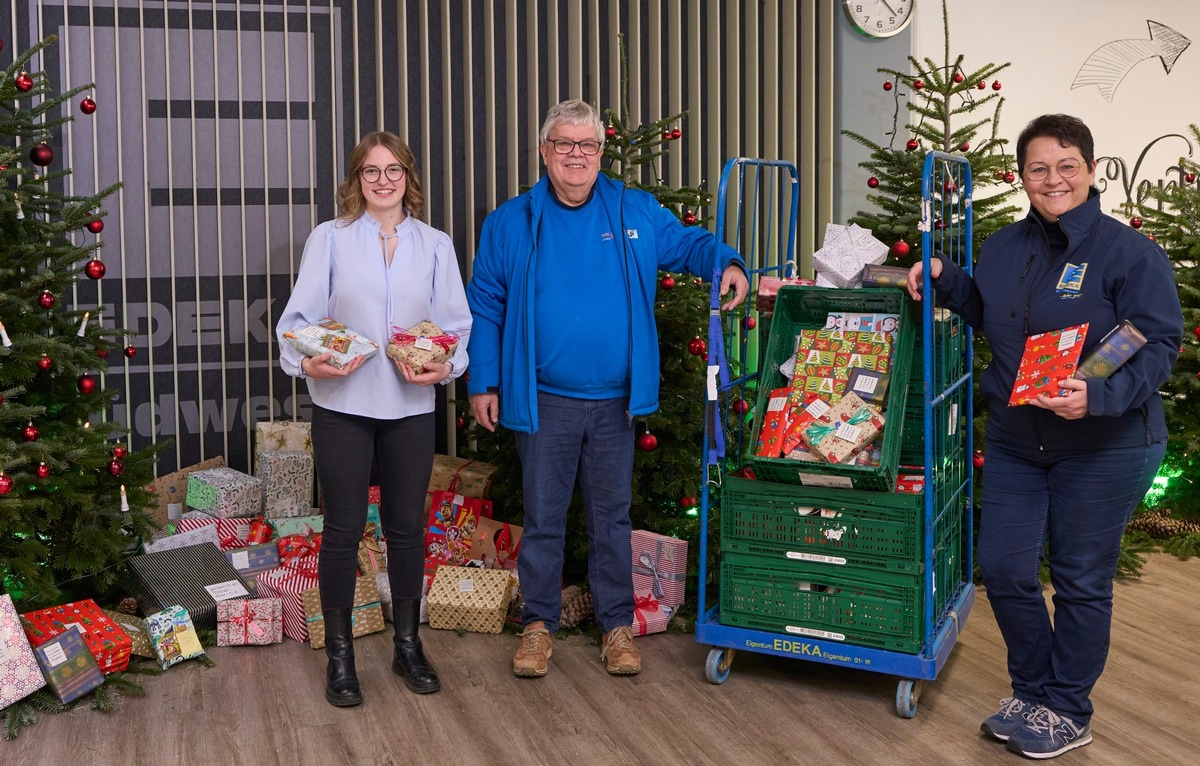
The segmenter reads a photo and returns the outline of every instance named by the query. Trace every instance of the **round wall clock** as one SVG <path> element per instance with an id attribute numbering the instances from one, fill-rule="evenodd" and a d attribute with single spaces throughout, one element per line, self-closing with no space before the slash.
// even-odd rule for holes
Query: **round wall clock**
<path id="1" fill-rule="evenodd" d="M 870 37 L 889 37 L 900 32 L 912 21 L 914 0 L 843 0 L 843 7 L 847 16 L 857 32 Z"/>

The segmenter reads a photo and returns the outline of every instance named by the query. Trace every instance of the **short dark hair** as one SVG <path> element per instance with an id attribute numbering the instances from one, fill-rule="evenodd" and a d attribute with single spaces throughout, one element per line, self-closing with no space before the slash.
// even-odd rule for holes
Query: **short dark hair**
<path id="1" fill-rule="evenodd" d="M 1076 117 L 1063 114 L 1047 114 L 1035 118 L 1023 129 L 1018 138 L 1016 152 L 1018 172 L 1023 173 L 1028 145 L 1034 138 L 1047 137 L 1056 139 L 1062 147 L 1074 146 L 1079 149 L 1088 170 L 1094 168 L 1094 141 L 1090 130 L 1084 122 Z"/>

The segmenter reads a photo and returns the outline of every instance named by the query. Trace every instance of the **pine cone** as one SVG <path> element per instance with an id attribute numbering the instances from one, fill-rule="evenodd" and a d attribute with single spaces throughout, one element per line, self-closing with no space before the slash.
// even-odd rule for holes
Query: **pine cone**
<path id="1" fill-rule="evenodd" d="M 562 590 L 562 611 L 560 617 L 560 627 L 569 628 L 575 628 L 593 617 L 592 599 L 590 592 L 585 592 L 577 586 L 572 585 Z"/>
<path id="2" fill-rule="evenodd" d="M 126 597 L 121 600 L 118 605 L 116 611 L 124 614 L 137 615 L 138 611 L 138 603 L 136 598 L 130 597 Z"/>
<path id="3" fill-rule="evenodd" d="M 1200 523 L 1195 520 L 1183 520 L 1171 518 L 1171 509 L 1157 509 L 1155 510 L 1139 514 L 1132 519 L 1126 529 L 1132 531 L 1144 531 L 1153 538 L 1164 539 L 1190 533 L 1200 532 Z"/>

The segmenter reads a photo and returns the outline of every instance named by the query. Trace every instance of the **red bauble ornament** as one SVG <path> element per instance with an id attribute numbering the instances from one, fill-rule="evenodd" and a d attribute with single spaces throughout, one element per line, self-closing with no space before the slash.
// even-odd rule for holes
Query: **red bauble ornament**
<path id="1" fill-rule="evenodd" d="M 901 239 L 893 244 L 891 250 L 896 257 L 901 258 L 908 256 L 910 252 L 910 247 L 908 243 Z"/>
<path id="2" fill-rule="evenodd" d="M 52 358 L 45 354 L 36 362 L 38 368 L 43 371 L 48 371 L 53 368 L 54 364 Z"/>
<path id="3" fill-rule="evenodd" d="M 605 134 L 607 138 L 614 138 L 617 134 L 616 128 L 612 126 L 608 126 L 605 130 Z"/>
<path id="4" fill-rule="evenodd" d="M 681 138 L 682 134 L 682 129 L 676 128 L 671 130 L 671 139 L 677 140 Z"/>
<path id="5" fill-rule="evenodd" d="M 910 138 L 906 143 L 906 148 L 908 151 L 912 151 L 916 150 L 919 146 L 918 141 L 914 138 Z"/>
<path id="6" fill-rule="evenodd" d="M 49 476 L 50 472 L 50 468 L 44 463 L 40 463 L 36 469 L 36 475 L 41 479 L 45 479 Z"/>
<path id="7" fill-rule="evenodd" d="M 889 81 L 885 81 L 883 84 L 883 89 L 886 91 L 891 91 L 893 88 L 893 84 Z"/>
<path id="8" fill-rule="evenodd" d="M 697 219 L 693 212 L 689 211 L 685 211 L 682 221 L 687 225 L 691 225 L 695 224 Z"/>
<path id="9" fill-rule="evenodd" d="M 983 470 L 985 460 L 983 451 L 976 451 L 973 456 L 972 461 L 974 468 L 978 470 Z"/>
<path id="10" fill-rule="evenodd" d="M 1184 178 L 1185 182 L 1190 184 L 1195 182 L 1196 178 L 1196 175 L 1192 173 L 1187 173 Z"/>
<path id="11" fill-rule="evenodd" d="M 744 322 L 746 329 L 750 330 L 754 329 L 756 325 L 756 321 L 754 317 L 746 317 Z"/>
<path id="12" fill-rule="evenodd" d="M 1155 235 L 1152 233 L 1150 233 L 1145 236 L 1152 241 L 1157 241 Z"/>
<path id="13" fill-rule="evenodd" d="M 1198 325 L 1194 330 L 1194 335 L 1198 338 L 1196 339 L 1200 339 L 1200 325 Z M 0 399 L 1 402 L 3 400 L 1 399 Z"/>
<path id="14" fill-rule="evenodd" d="M 660 281 L 660 287 L 664 290 L 669 290 L 673 289 L 677 285 L 673 277 L 669 275 L 665 275 Z"/>
<path id="15" fill-rule="evenodd" d="M 14 84 L 19 92 L 27 92 L 31 90 L 34 84 L 31 76 L 26 72 L 20 72 L 14 80 Z"/>
<path id="16" fill-rule="evenodd" d="M 458 430 L 465 430 L 467 427 L 467 422 L 466 418 L 462 416 L 458 416 L 456 419 L 456 426 Z"/>
<path id="17" fill-rule="evenodd" d="M 947 180 L 944 184 L 943 188 L 946 193 L 952 193 L 957 190 L 957 185 L 955 181 L 951 180 Z"/>
<path id="18" fill-rule="evenodd" d="M 1004 181 L 1011 184 L 1015 181 L 1016 175 L 1011 171 L 1006 171 L 1003 176 Z"/>
<path id="19" fill-rule="evenodd" d="M 97 348 L 97 356 L 105 360 L 108 356 L 109 352 L 107 348 Z"/>
<path id="20" fill-rule="evenodd" d="M 679 503 L 681 508 L 687 509 L 695 507 L 698 503 L 697 498 L 686 495 L 680 498 Z"/>
<path id="21" fill-rule="evenodd" d="M 30 442 L 36 441 L 40 433 L 39 429 L 30 421 L 22 430 L 21 434 L 23 441 Z"/>
<path id="22" fill-rule="evenodd" d="M 1001 83 L 998 80 L 993 82 L 991 87 L 995 91 L 999 91 L 1002 87 Z"/>
<path id="23" fill-rule="evenodd" d="M 3 395 L 0 395 L 0 405 L 2 405 L 4 400 Z"/>
<path id="24" fill-rule="evenodd" d="M 687 348 L 689 353 L 695 356 L 700 356 L 706 353 L 707 349 L 707 344 L 702 338 L 695 338 L 688 342 Z"/>
<path id="25" fill-rule="evenodd" d="M 944 230 L 947 225 L 945 221 L 941 219 L 937 219 L 934 223 L 934 228 L 937 230 Z"/>
<path id="26" fill-rule="evenodd" d="M 965 80 L 965 76 L 960 72 L 956 72 L 953 76 L 953 81 L 956 83 L 961 83 Z"/>
<path id="27" fill-rule="evenodd" d="M 97 105 L 93 99 L 89 97 L 85 97 L 80 103 L 80 111 L 87 115 L 91 115 L 96 111 Z"/>
<path id="28" fill-rule="evenodd" d="M 125 459 L 128 453 L 127 448 L 117 443 L 112 450 L 112 455 L 114 459 L 121 460 Z"/>
<path id="29" fill-rule="evenodd" d="M 964 141 L 960 146 L 960 151 L 965 152 L 969 151 L 970 147 L 969 142 Z"/>
<path id="30" fill-rule="evenodd" d="M 879 180 L 877 177 L 873 176 L 867 179 L 867 185 L 871 188 L 877 188 L 879 185 Z"/>
<path id="31" fill-rule="evenodd" d="M 39 166 L 44 167 L 50 164 L 54 159 L 54 153 L 52 148 L 48 145 L 44 143 L 39 143 L 30 149 L 29 156 L 32 163 Z"/>
<path id="32" fill-rule="evenodd" d="M 102 232 L 104 228 L 104 224 L 102 219 L 97 218 L 90 221 L 85 225 L 88 231 L 94 234 L 98 234 Z"/>
<path id="33" fill-rule="evenodd" d="M 123 352 L 126 357 L 131 359 L 135 357 L 137 353 L 137 351 L 135 347 L 131 345 L 128 345 Z"/>
<path id="34" fill-rule="evenodd" d="M 113 476 L 119 476 L 123 474 L 125 468 L 122 462 L 118 460 L 113 460 L 108 463 L 108 472 Z"/>
<path id="35" fill-rule="evenodd" d="M 1133 216 L 1129 222 L 1130 226 L 1136 229 L 1140 229 L 1142 227 L 1143 223 L 1142 219 L 1137 216 Z"/>
<path id="36" fill-rule="evenodd" d="M 986 82 L 982 80 L 977 84 L 976 88 L 981 90 L 986 88 Z"/>
<path id="37" fill-rule="evenodd" d="M 663 142 L 664 141 L 670 141 L 671 139 L 671 135 L 670 131 L 664 131 L 662 135 Z"/>
<path id="38" fill-rule="evenodd" d="M 739 399 L 733 403 L 732 408 L 736 414 L 743 415 L 747 413 L 750 407 L 748 402 L 743 399 Z"/>
<path id="39" fill-rule="evenodd" d="M 924 89 L 925 85 L 924 81 L 920 79 L 916 79 L 913 83 L 913 88 L 917 90 Z"/>
<path id="40" fill-rule="evenodd" d="M 38 296 L 38 305 L 42 308 L 48 310 L 52 309 L 56 303 L 56 299 L 52 292 L 45 290 Z"/>
<path id="41" fill-rule="evenodd" d="M 643 451 L 654 451 L 658 445 L 658 441 L 656 436 L 649 432 L 647 432 L 638 437 L 637 443 L 637 447 Z"/>
<path id="42" fill-rule="evenodd" d="M 13 488 L 14 483 L 12 478 L 0 472 L 0 495 L 7 495 Z"/>
<path id="43" fill-rule="evenodd" d="M 85 266 L 85 271 L 88 277 L 94 280 L 98 280 L 104 277 L 106 270 L 105 264 L 100 259 L 92 258 Z"/>
<path id="44" fill-rule="evenodd" d="M 84 373 L 86 374 L 81 375 L 77 382 L 77 388 L 81 394 L 89 395 L 95 392 L 98 385 L 98 379 L 93 375 Z"/>

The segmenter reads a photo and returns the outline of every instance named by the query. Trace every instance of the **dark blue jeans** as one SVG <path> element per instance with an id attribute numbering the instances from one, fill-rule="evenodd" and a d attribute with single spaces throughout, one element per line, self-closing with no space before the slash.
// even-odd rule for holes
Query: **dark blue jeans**
<path id="1" fill-rule="evenodd" d="M 596 400 L 570 398 L 539 392 L 537 396 L 539 430 L 534 434 L 516 433 L 516 443 L 523 468 L 524 528 L 518 560 L 518 572 L 525 605 L 523 624 L 541 620 L 552 633 L 557 630 L 561 611 L 561 586 L 568 510 L 577 476 L 585 506 L 588 535 L 588 572 L 595 616 L 603 632 L 633 624 L 633 600 L 630 508 L 632 497 L 632 474 L 635 438 L 627 398 Z"/>
<path id="2" fill-rule="evenodd" d="M 988 442 L 983 474 L 983 504 L 977 551 L 987 595 L 1008 650 L 1008 667 L 1014 696 L 1028 703 L 1041 704 L 1081 725 L 1089 723 L 1093 710 L 1089 694 L 1104 669 L 1109 648 L 1113 586 L 1122 534 L 1132 512 L 1148 490 L 1165 452 L 1165 443 L 1136 447 L 1055 453 Z M 1052 621 L 1037 574 L 1047 542 L 1054 606 Z"/>
<path id="3" fill-rule="evenodd" d="M 424 502 L 433 465 L 435 424 L 433 412 L 394 420 L 380 420 L 337 412 L 314 405 L 312 434 L 315 462 L 324 505 L 324 524 L 318 570 L 322 609 L 352 608 L 357 569 L 357 551 L 365 529 L 372 464 L 378 458 L 381 500 L 380 516 L 387 547 L 388 575 L 394 601 L 421 599 L 424 559 Z"/>

